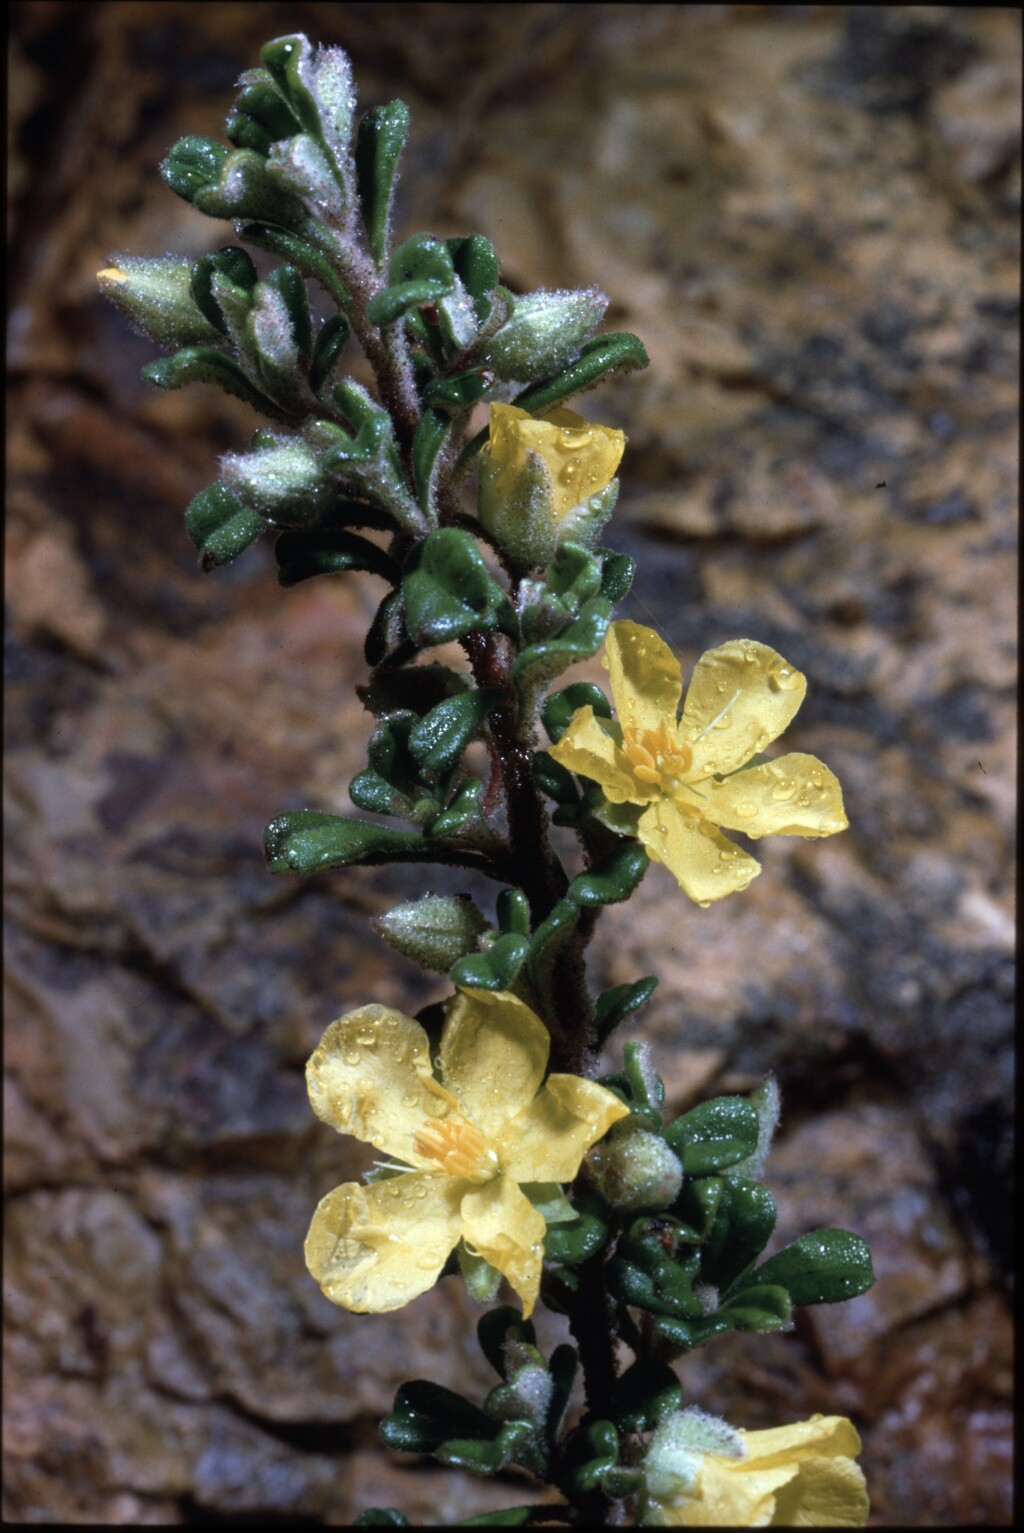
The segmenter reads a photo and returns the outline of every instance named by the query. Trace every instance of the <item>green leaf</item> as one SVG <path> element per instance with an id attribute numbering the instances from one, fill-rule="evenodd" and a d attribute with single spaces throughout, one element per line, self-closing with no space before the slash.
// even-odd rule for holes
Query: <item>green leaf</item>
<path id="1" fill-rule="evenodd" d="M 758 1114 L 746 1097 L 726 1096 L 702 1103 L 677 1119 L 665 1129 L 665 1138 L 680 1159 L 686 1176 L 701 1177 L 721 1171 L 751 1155 L 758 1142 Z"/>
<path id="2" fill-rule="evenodd" d="M 577 1350 L 570 1344 L 562 1343 L 551 1354 L 549 1368 L 553 1383 L 552 1397 L 549 1406 L 547 1428 L 548 1441 L 552 1447 L 557 1443 L 566 1411 L 568 1407 L 579 1365 Z"/>
<path id="3" fill-rule="evenodd" d="M 255 70 L 246 76 L 252 81 L 241 92 L 235 102 L 236 112 L 244 115 L 260 127 L 271 142 L 290 137 L 299 132 L 302 125 L 273 84 L 269 71 Z"/>
<path id="4" fill-rule="evenodd" d="M 581 915 L 581 906 L 572 898 L 562 898 L 555 906 L 548 917 L 539 925 L 532 938 L 527 963 L 530 981 L 537 995 L 546 1000 L 550 998 L 552 976 L 566 942 L 571 939 Z"/>
<path id="5" fill-rule="evenodd" d="M 428 405 L 442 407 L 447 412 L 464 410 L 480 400 L 489 390 L 491 383 L 479 369 L 474 368 L 458 374 L 430 381 L 423 390 L 424 400 Z"/>
<path id="6" fill-rule="evenodd" d="M 311 357 L 313 349 L 312 323 L 307 292 L 302 274 L 294 266 L 284 265 L 271 271 L 264 280 L 264 285 L 271 289 L 281 297 L 290 319 L 294 339 L 301 356 Z"/>
<path id="7" fill-rule="evenodd" d="M 682 1400 L 682 1386 L 673 1369 L 663 1362 L 649 1358 L 636 1360 L 617 1380 L 612 1393 L 611 1415 L 621 1433 L 643 1432 L 653 1430 L 663 1416 L 679 1408 Z"/>
<path id="8" fill-rule="evenodd" d="M 403 614 L 402 593 L 400 588 L 387 593 L 382 600 L 368 629 L 364 643 L 364 656 L 368 665 L 375 667 L 380 666 L 390 654 L 397 653 L 402 642 L 402 618 Z"/>
<path id="9" fill-rule="evenodd" d="M 533 758 L 533 773 L 534 779 L 541 791 L 560 805 L 569 806 L 574 809 L 579 805 L 580 797 L 573 775 L 545 751 L 537 751 Z"/>
<path id="10" fill-rule="evenodd" d="M 207 347 L 192 347 L 146 364 L 141 371 L 144 379 L 160 388 L 175 389 L 194 383 L 213 384 L 232 396 L 239 398 L 269 418 L 288 424 L 291 418 L 252 383 L 236 362 L 220 351 Z"/>
<path id="11" fill-rule="evenodd" d="M 456 273 L 473 301 L 478 321 L 482 325 L 487 318 L 491 305 L 490 300 L 498 284 L 500 272 L 498 257 L 492 244 L 482 235 L 474 234 L 469 236 L 450 238 L 446 242 Z"/>
<path id="12" fill-rule="evenodd" d="M 489 948 L 482 952 L 467 954 L 452 967 L 451 976 L 453 983 L 463 988 L 503 991 L 510 988 L 526 956 L 529 946 L 528 938 L 515 933 L 509 933 L 496 939 Z"/>
<path id="13" fill-rule="evenodd" d="M 186 201 L 193 202 L 196 193 L 209 184 L 217 182 L 230 152 L 222 145 L 205 137 L 190 135 L 178 140 L 160 167 L 161 176 L 170 189 Z"/>
<path id="14" fill-rule="evenodd" d="M 543 415 L 575 393 L 594 387 L 606 377 L 625 371 L 646 368 L 649 364 L 649 358 L 639 338 L 628 332 L 603 334 L 585 345 L 578 359 L 558 375 L 526 391 L 514 400 L 515 405 L 533 415 Z"/>
<path id="15" fill-rule="evenodd" d="M 371 324 L 383 328 L 397 320 L 410 309 L 428 303 L 433 303 L 444 296 L 449 290 L 442 282 L 424 278 L 388 285 L 373 297 L 367 307 L 367 317 Z"/>
<path id="16" fill-rule="evenodd" d="M 402 813 L 408 804 L 387 779 L 373 769 L 367 769 L 353 776 L 349 790 L 352 801 L 358 808 L 374 813 L 389 815 Z"/>
<path id="17" fill-rule="evenodd" d="M 406 624 L 410 637 L 420 646 L 441 644 L 470 633 L 501 627 L 509 631 L 514 628 L 514 613 L 506 594 L 491 577 L 481 554 L 469 534 L 453 527 L 433 531 L 414 551 L 402 586 Z"/>
<path id="18" fill-rule="evenodd" d="M 595 1003 L 595 1022 L 598 1040 L 602 1043 L 619 1024 L 648 1001 L 658 983 L 657 976 L 648 976 L 637 981 L 612 987 L 602 993 Z"/>
<path id="19" fill-rule="evenodd" d="M 261 219 L 245 219 L 236 225 L 237 232 L 248 241 L 294 265 L 307 276 L 317 281 L 342 309 L 348 309 L 352 302 L 351 297 L 327 256 L 308 240 L 288 229 Z"/>
<path id="20" fill-rule="evenodd" d="M 600 1420 L 577 1429 L 567 1444 L 565 1472 L 559 1487 L 573 1501 L 606 1489 L 606 1476 L 617 1467 L 618 1435 L 612 1421 Z"/>
<path id="21" fill-rule="evenodd" d="M 572 1221 L 548 1226 L 544 1237 L 545 1259 L 569 1265 L 576 1265 L 587 1260 L 601 1250 L 608 1235 L 608 1224 L 599 1211 L 603 1206 L 596 1197 L 579 1198 L 574 1207 L 576 1216 Z"/>
<path id="22" fill-rule="evenodd" d="M 441 461 L 441 452 L 452 428 L 452 418 L 443 411 L 429 408 L 425 411 L 414 438 L 412 452 L 413 469 L 419 503 L 428 516 L 436 522 L 437 508 L 435 495 L 437 474 Z"/>
<path id="23" fill-rule="evenodd" d="M 441 838 L 454 836 L 464 832 L 480 821 L 482 812 L 481 806 L 484 790 L 483 780 L 475 778 L 469 778 L 461 783 L 455 796 L 440 814 L 428 823 L 426 830 L 431 837 Z"/>
<path id="24" fill-rule="evenodd" d="M 361 1527 L 366 1526 L 410 1526 L 407 1517 L 401 1512 L 392 1508 L 381 1509 L 375 1508 L 368 1508 L 353 1519 L 353 1526 Z"/>
<path id="25" fill-rule="evenodd" d="M 317 528 L 309 531 L 288 531 L 279 536 L 275 545 L 275 554 L 279 567 L 278 581 L 285 588 L 317 575 L 356 570 L 377 574 L 393 585 L 400 579 L 400 568 L 389 555 L 368 540 L 340 529 Z"/>
<path id="26" fill-rule="evenodd" d="M 499 1375 L 505 1378 L 504 1346 L 510 1341 L 534 1346 L 536 1342 L 535 1329 L 531 1321 L 524 1318 L 520 1311 L 510 1306 L 501 1306 L 482 1316 L 477 1324 L 477 1336 L 481 1351 Z"/>
<path id="27" fill-rule="evenodd" d="M 546 582 L 548 590 L 560 599 L 571 617 L 577 616 L 583 603 L 600 593 L 602 583 L 602 566 L 600 560 L 582 546 L 570 542 L 559 547 L 549 567 Z"/>
<path id="28" fill-rule="evenodd" d="M 475 1405 L 449 1389 L 425 1380 L 414 1380 L 402 1385 L 397 1391 L 392 1411 L 380 1424 L 380 1435 L 386 1446 L 399 1451 L 432 1453 L 449 1438 L 461 1436 L 472 1440 L 481 1439 L 487 1442 L 496 1436 L 496 1425 Z"/>
<path id="29" fill-rule="evenodd" d="M 853 1233 L 837 1229 L 822 1229 L 805 1234 L 766 1262 L 750 1276 L 759 1285 L 779 1285 L 787 1291 L 794 1305 L 800 1306 L 843 1301 L 866 1291 L 875 1282 L 870 1253 L 864 1241 Z"/>
<path id="30" fill-rule="evenodd" d="M 551 1509 L 547 1504 L 541 1506 L 522 1506 L 506 1508 L 459 1520 L 455 1525 L 460 1526 L 524 1526 L 533 1522 L 533 1514 L 538 1511 L 547 1512 Z"/>
<path id="31" fill-rule="evenodd" d="M 396 861 L 422 861 L 439 860 L 438 851 L 418 833 L 405 832 L 315 811 L 297 811 L 279 816 L 267 826 L 264 837 L 264 850 L 270 872 L 309 874 L 329 869 L 355 865 L 374 865 Z"/>
<path id="32" fill-rule="evenodd" d="M 732 1329 L 740 1331 L 766 1332 L 788 1329 L 792 1326 L 792 1306 L 790 1296 L 785 1287 L 758 1282 L 741 1290 L 724 1303 L 717 1313 L 724 1318 L 728 1318 Z"/>
<path id="33" fill-rule="evenodd" d="M 478 1438 L 448 1439 L 433 1453 L 439 1462 L 483 1476 L 490 1476 L 516 1460 L 533 1443 L 534 1431 L 529 1422 L 515 1421 L 503 1424 L 496 1436 L 489 1441 Z"/>
<path id="34" fill-rule="evenodd" d="M 549 737 L 554 744 L 562 738 L 576 712 L 588 706 L 592 707 L 596 716 L 608 719 L 612 718 L 612 707 L 604 692 L 593 682 L 576 682 L 551 695 L 545 700 L 541 717 Z"/>
<path id="35" fill-rule="evenodd" d="M 731 1175 L 709 1179 L 717 1184 L 713 1221 L 701 1252 L 701 1281 L 725 1291 L 743 1273 L 764 1249 L 774 1229 L 776 1218 L 775 1202 L 762 1184 Z M 698 1181 L 684 1184 L 680 1210 L 685 1219 L 687 1195 L 695 1195 L 699 1204 L 708 1181 Z M 776 1281 L 770 1276 L 766 1282 Z"/>
<path id="36" fill-rule="evenodd" d="M 609 550 L 597 550 L 602 559 L 601 595 L 614 605 L 621 601 L 630 590 L 635 570 L 635 561 L 626 555 Z"/>
<path id="37" fill-rule="evenodd" d="M 349 334 L 348 321 L 343 313 L 337 311 L 325 321 L 319 330 L 310 363 L 309 384 L 312 391 L 317 394 L 328 379 L 347 342 Z"/>
<path id="38" fill-rule="evenodd" d="M 517 888 L 509 888 L 501 891 L 497 897 L 496 910 L 499 927 L 503 933 L 516 933 L 528 937 L 530 929 L 531 914 L 528 900 L 523 891 Z"/>
<path id="39" fill-rule="evenodd" d="M 408 743 L 410 753 L 422 769 L 439 773 L 447 772 L 459 762 L 466 748 L 482 728 L 491 709 L 499 704 L 503 695 L 500 690 L 473 688 L 442 701 L 425 714 L 410 731 Z"/>
<path id="40" fill-rule="evenodd" d="M 197 494 L 186 509 L 185 518 L 187 532 L 199 552 L 201 567 L 206 570 L 229 563 L 240 555 L 263 531 L 263 521 L 258 512 L 243 503 L 226 484 L 217 482 Z"/>
<path id="41" fill-rule="evenodd" d="M 639 842 L 628 842 L 606 855 L 595 867 L 573 879 L 568 892 L 570 898 L 584 906 L 600 906 L 622 902 L 629 898 L 641 882 L 649 863 L 647 852 Z"/>
<path id="42" fill-rule="evenodd" d="M 223 312 L 212 291 L 212 284 L 215 274 L 223 277 L 235 287 L 250 293 L 258 281 L 257 270 L 247 252 L 240 247 L 228 246 L 199 260 L 192 273 L 191 292 L 196 305 L 221 334 L 228 335 L 229 331 Z"/>
<path id="43" fill-rule="evenodd" d="M 387 252 L 389 225 L 397 164 L 408 134 L 409 112 L 404 102 L 396 100 L 368 111 L 359 123 L 355 153 L 358 193 L 371 254 L 376 265 L 382 268 Z"/>
<path id="44" fill-rule="evenodd" d="M 605 640 L 612 607 L 603 597 L 595 597 L 583 604 L 577 618 L 556 637 L 528 646 L 518 657 L 513 666 L 513 679 L 519 692 L 521 717 L 534 718 L 535 701 L 542 689 L 571 665 L 594 654 Z"/>

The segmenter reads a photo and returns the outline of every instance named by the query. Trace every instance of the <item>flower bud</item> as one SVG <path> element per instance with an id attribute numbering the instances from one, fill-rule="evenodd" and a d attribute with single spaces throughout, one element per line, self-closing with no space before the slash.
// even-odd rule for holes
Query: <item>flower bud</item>
<path id="1" fill-rule="evenodd" d="M 473 901 L 467 895 L 445 896 L 429 894 L 422 898 L 399 905 L 375 920 L 375 927 L 390 945 L 425 968 L 447 973 L 459 958 L 477 951 L 478 939 L 488 928 L 485 918 Z"/>
<path id="2" fill-rule="evenodd" d="M 315 524 L 328 493 L 328 488 L 321 473 L 320 459 L 312 447 L 298 437 L 272 437 L 269 444 L 247 454 L 227 454 L 221 461 L 222 479 L 235 490 L 245 503 L 251 505 L 278 526 L 307 527 Z"/>
<path id="3" fill-rule="evenodd" d="M 538 381 L 560 371 L 577 356 L 583 345 L 594 333 L 608 305 L 608 298 L 595 287 L 586 290 L 538 291 L 516 299 L 512 314 L 496 333 L 483 353 L 481 361 L 503 380 L 524 384 Z"/>
<path id="4" fill-rule="evenodd" d="M 662 1137 L 645 1129 L 637 1128 L 628 1122 L 593 1149 L 590 1158 L 590 1170 L 598 1190 L 609 1204 L 622 1210 L 657 1209 L 668 1207 L 678 1195 L 682 1187 L 683 1173 L 680 1161 Z"/>
<path id="5" fill-rule="evenodd" d="M 590 546 L 614 508 L 618 486 L 614 476 L 627 441 L 623 432 L 590 422 L 562 407 L 541 420 L 514 406 L 491 405 L 489 442 L 482 452 L 478 481 L 478 512 L 482 524 L 519 570 L 548 564 L 559 546 L 568 541 Z"/>
<path id="6" fill-rule="evenodd" d="M 193 263 L 182 257 L 149 258 L 121 256 L 112 258 L 114 264 L 98 273 L 97 280 L 103 294 L 114 302 L 144 334 L 159 345 L 172 348 L 221 343 L 223 337 L 204 316 L 196 304 L 191 292 Z"/>

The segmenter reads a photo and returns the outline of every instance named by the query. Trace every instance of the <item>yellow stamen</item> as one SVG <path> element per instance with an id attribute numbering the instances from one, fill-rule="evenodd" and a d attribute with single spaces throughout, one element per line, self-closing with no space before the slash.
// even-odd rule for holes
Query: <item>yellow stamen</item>
<path id="1" fill-rule="evenodd" d="M 623 750 L 629 759 L 636 777 L 642 782 L 663 786 L 669 793 L 692 767 L 692 750 L 688 744 L 678 741 L 675 731 L 668 721 L 664 721 L 655 729 L 648 729 L 640 733 L 626 733 L 623 742 Z"/>
<path id="2" fill-rule="evenodd" d="M 119 268 L 114 267 L 102 270 L 96 274 L 97 280 L 105 279 L 117 282 L 125 282 L 129 280 L 127 274 Z"/>
<path id="3" fill-rule="evenodd" d="M 488 1181 L 498 1174 L 500 1168 L 497 1156 L 487 1145 L 482 1135 L 472 1125 L 448 1121 L 434 1121 L 417 1130 L 414 1139 L 415 1150 L 422 1156 L 436 1162 L 440 1169 L 449 1175 L 460 1177 L 479 1183 Z"/>

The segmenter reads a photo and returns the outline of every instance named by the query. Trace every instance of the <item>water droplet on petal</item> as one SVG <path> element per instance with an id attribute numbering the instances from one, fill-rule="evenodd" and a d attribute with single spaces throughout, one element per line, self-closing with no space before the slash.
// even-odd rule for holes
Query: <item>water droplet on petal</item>
<path id="1" fill-rule="evenodd" d="M 757 804 L 749 800 L 743 800 L 736 804 L 736 812 L 737 816 L 747 819 L 755 817 L 758 812 L 758 808 Z"/>

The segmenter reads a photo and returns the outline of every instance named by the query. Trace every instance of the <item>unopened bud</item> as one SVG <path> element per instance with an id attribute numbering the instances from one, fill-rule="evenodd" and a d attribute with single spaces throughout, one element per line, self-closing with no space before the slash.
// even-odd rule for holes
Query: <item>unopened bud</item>
<path id="1" fill-rule="evenodd" d="M 193 263 L 182 257 L 146 258 L 131 256 L 113 257 L 111 266 L 99 272 L 97 278 L 101 291 L 117 305 L 140 330 L 158 345 L 173 348 L 221 343 L 223 337 L 203 315 L 191 294 Z"/>
<path id="2" fill-rule="evenodd" d="M 428 895 L 420 899 L 399 905 L 375 920 L 375 927 L 390 945 L 425 968 L 447 973 L 458 959 L 477 950 L 479 937 L 488 929 L 487 921 L 472 899 L 465 895 L 448 896 Z"/>
<path id="3" fill-rule="evenodd" d="M 221 461 L 221 477 L 248 503 L 277 525 L 289 527 L 305 527 L 315 524 L 328 492 L 323 479 L 318 454 L 305 442 L 299 438 L 280 436 L 258 451 L 245 454 L 227 454 Z"/>
<path id="4" fill-rule="evenodd" d="M 491 339 L 482 355 L 482 362 L 495 371 L 500 379 L 523 384 L 539 381 L 561 371 L 576 358 L 586 341 L 592 337 L 608 305 L 608 298 L 597 287 L 583 290 L 538 291 L 516 299 L 512 314 Z"/>
<path id="5" fill-rule="evenodd" d="M 629 1210 L 666 1208 L 676 1199 L 682 1187 L 683 1175 L 681 1163 L 664 1139 L 658 1135 L 627 1123 L 597 1146 L 590 1154 L 590 1169 L 598 1190 L 608 1203 L 619 1209 Z"/>

